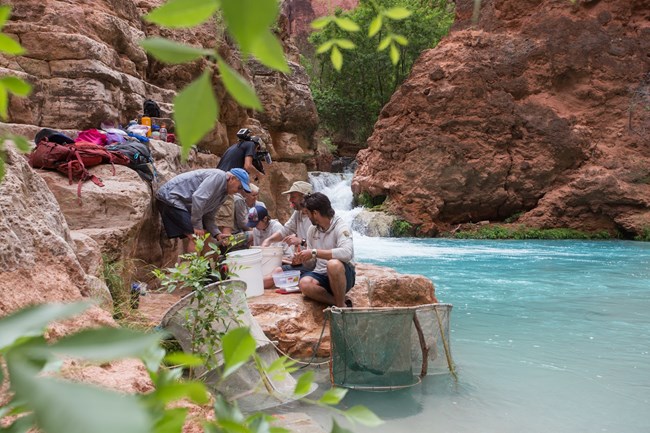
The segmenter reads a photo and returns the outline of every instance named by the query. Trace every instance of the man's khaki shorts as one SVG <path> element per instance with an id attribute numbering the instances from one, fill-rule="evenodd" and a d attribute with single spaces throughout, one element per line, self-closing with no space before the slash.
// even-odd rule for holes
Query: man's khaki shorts
<path id="1" fill-rule="evenodd" d="M 234 201 L 232 195 L 227 195 L 225 200 L 217 212 L 216 223 L 220 230 L 223 230 L 224 227 L 232 229 L 234 228 Z"/>

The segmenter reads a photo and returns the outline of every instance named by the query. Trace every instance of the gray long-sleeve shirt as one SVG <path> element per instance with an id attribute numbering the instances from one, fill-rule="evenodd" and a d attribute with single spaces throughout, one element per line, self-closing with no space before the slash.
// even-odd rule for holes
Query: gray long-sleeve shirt
<path id="1" fill-rule="evenodd" d="M 289 220 L 287 220 L 283 227 L 281 231 L 283 238 L 292 234 L 296 234 L 300 238 L 306 238 L 308 230 L 312 225 L 310 218 L 301 212 L 302 211 L 295 210 L 292 214 Z"/>
<path id="2" fill-rule="evenodd" d="M 166 203 L 177 208 L 190 211 L 192 227 L 196 229 L 205 229 L 215 236 L 220 233 L 215 223 L 216 213 L 224 201 L 227 195 L 227 173 L 218 169 L 200 169 L 177 175 L 160 187 L 156 197 Z"/>
<path id="3" fill-rule="evenodd" d="M 331 250 L 332 258 L 346 263 L 353 262 L 354 253 L 352 233 L 348 226 L 339 216 L 335 215 L 331 222 L 330 227 L 324 232 L 314 225 L 309 229 L 306 238 L 308 249 Z M 318 258 L 313 272 L 321 274 L 327 274 L 327 260 Z"/>

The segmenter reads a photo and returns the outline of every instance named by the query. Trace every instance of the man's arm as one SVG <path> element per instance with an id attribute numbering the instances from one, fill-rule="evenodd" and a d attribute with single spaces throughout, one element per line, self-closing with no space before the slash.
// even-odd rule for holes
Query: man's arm
<path id="1" fill-rule="evenodd" d="M 262 173 L 255 168 L 253 164 L 253 157 L 251 156 L 246 156 L 244 162 L 244 168 L 249 174 L 253 179 L 257 178 L 260 176 L 264 176 L 264 173 Z"/>
<path id="2" fill-rule="evenodd" d="M 281 231 L 277 231 L 267 238 L 262 242 L 261 246 L 265 247 L 270 245 L 271 243 L 276 242 L 280 242 L 282 239 L 282 235 Z"/>

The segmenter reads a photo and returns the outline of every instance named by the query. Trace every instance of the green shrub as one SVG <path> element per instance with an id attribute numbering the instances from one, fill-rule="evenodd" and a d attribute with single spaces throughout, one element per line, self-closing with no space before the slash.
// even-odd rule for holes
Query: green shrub
<path id="1" fill-rule="evenodd" d="M 556 228 L 548 229 L 532 228 L 521 225 L 513 228 L 500 225 L 491 225 L 483 226 L 475 230 L 461 231 L 455 233 L 453 237 L 461 239 L 517 239 L 521 240 L 528 239 L 556 240 L 565 239 L 610 239 L 611 235 L 607 231 L 595 232 L 588 232 L 567 228 Z"/>
<path id="2" fill-rule="evenodd" d="M 650 242 L 650 226 L 645 226 L 642 230 L 640 234 L 635 237 L 634 239 L 638 241 L 643 241 Z"/>
<path id="3" fill-rule="evenodd" d="M 130 293 L 130 279 L 129 270 L 124 261 L 119 260 L 115 260 L 103 254 L 102 259 L 103 259 L 101 272 L 101 276 L 108 288 L 113 301 L 114 319 L 120 319 L 131 310 Z"/>
<path id="4" fill-rule="evenodd" d="M 371 133 L 380 111 L 411 71 L 412 65 L 424 50 L 435 47 L 453 23 L 454 11 L 449 2 L 438 0 L 381 0 L 363 1 L 352 11 L 335 11 L 339 19 L 350 19 L 359 25 L 363 31 L 348 32 L 335 25 L 331 25 L 319 32 L 312 33 L 309 40 L 315 47 L 321 47 L 332 40 L 348 39 L 356 48 L 352 51 L 344 50 L 343 55 L 345 67 L 339 71 L 330 63 L 330 55 L 326 51 L 319 57 L 304 59 L 303 64 L 311 78 L 310 86 L 322 128 L 332 134 L 336 133 L 344 135 L 349 142 L 364 143 Z M 367 37 L 369 28 L 376 19 L 378 9 L 387 10 L 394 7 L 405 7 L 413 13 L 407 20 L 390 20 L 389 28 L 384 28 L 371 38 Z M 394 65 L 387 53 L 388 49 L 378 50 L 378 42 L 388 36 L 388 30 L 408 40 L 408 44 L 393 47 L 399 54 L 399 62 Z"/>
<path id="5" fill-rule="evenodd" d="M 404 220 L 394 220 L 391 227 L 391 232 L 392 236 L 397 237 L 407 237 L 412 236 L 413 230 L 412 225 L 408 222 Z"/>

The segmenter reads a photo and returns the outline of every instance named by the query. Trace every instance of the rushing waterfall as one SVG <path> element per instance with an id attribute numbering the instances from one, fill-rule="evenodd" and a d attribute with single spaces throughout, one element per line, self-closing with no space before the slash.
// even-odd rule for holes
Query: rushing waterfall
<path id="1" fill-rule="evenodd" d="M 375 211 L 369 211 L 361 207 L 353 207 L 353 194 L 351 188 L 351 184 L 353 176 L 353 172 L 345 173 L 309 172 L 309 180 L 314 187 L 315 191 L 321 192 L 328 196 L 337 215 L 341 216 L 355 234 L 355 238 L 363 235 L 375 238 L 391 236 L 391 227 L 395 218 L 390 216 L 383 212 Z"/>
<path id="2" fill-rule="evenodd" d="M 314 186 L 314 191 L 323 193 L 329 198 L 337 214 L 341 216 L 354 231 L 358 231 L 362 234 L 365 232 L 354 225 L 355 217 L 364 209 L 361 207 L 353 208 L 353 194 L 351 188 L 353 173 L 309 172 L 309 182 Z"/>

